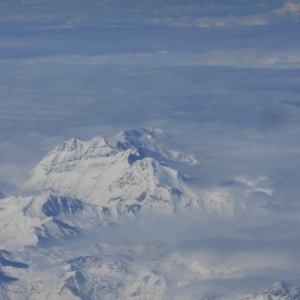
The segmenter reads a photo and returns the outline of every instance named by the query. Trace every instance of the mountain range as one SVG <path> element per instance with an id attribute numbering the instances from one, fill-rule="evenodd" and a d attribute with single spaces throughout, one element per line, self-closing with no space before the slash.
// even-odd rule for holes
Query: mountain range
<path id="1" fill-rule="evenodd" d="M 160 220 L 174 225 L 179 215 L 203 217 L 216 215 L 230 217 L 234 217 L 236 212 L 243 208 L 250 209 L 251 205 L 239 204 L 235 202 L 225 186 L 203 191 L 193 184 L 193 179 L 176 169 L 176 164 L 188 164 L 191 168 L 202 163 L 191 155 L 164 146 L 156 139 L 169 139 L 168 135 L 157 128 L 145 128 L 124 131 L 107 141 L 102 135 L 86 142 L 75 139 L 66 140 L 48 153 L 30 173 L 23 187 L 23 195 L 6 197 L 0 193 L 0 237 L 1 241 L 0 262 L 0 299 L 80 299 L 84 300 L 101 299 L 171 299 L 170 290 L 186 286 L 200 279 L 210 279 L 212 275 L 223 278 L 225 269 L 217 269 L 209 263 L 205 266 L 206 270 L 191 268 L 178 258 L 170 249 L 170 245 L 166 244 L 167 236 L 152 244 L 153 231 L 163 231 L 159 224 Z M 276 283 L 268 290 L 256 296 L 234 299 L 277 300 L 293 300 L 300 299 L 299 293 L 294 290 L 289 291 L 283 284 Z M 179 296 L 172 299 L 197 299 L 192 297 Z M 143 237 L 138 237 L 140 227 Z M 254 186 L 254 190 L 260 187 Z"/>

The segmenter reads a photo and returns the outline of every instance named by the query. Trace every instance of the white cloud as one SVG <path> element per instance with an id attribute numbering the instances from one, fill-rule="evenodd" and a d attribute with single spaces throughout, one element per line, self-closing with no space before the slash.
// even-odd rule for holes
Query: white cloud
<path id="1" fill-rule="evenodd" d="M 262 13 L 258 13 L 241 16 L 232 9 L 233 13 L 226 16 L 216 17 L 211 16 L 207 17 L 202 17 L 198 18 L 189 16 L 187 15 L 183 17 L 175 17 L 171 15 L 167 17 L 163 17 L 159 18 L 157 17 L 150 20 L 150 23 L 164 25 L 174 27 L 194 27 L 207 28 L 218 27 L 241 26 L 263 26 L 274 23 L 277 23 L 284 20 L 290 13 L 294 16 L 300 15 L 300 2 L 287 1 L 281 8 L 271 10 L 268 12 Z M 217 7 L 221 12 L 222 6 Z"/>
<path id="2" fill-rule="evenodd" d="M 184 27 L 182 28 L 191 27 L 207 28 L 216 27 L 241 26 L 261 26 L 269 24 L 272 21 L 269 15 L 256 15 L 243 17 L 235 16 L 230 15 L 226 17 L 212 17 L 190 18 L 185 18 L 177 19 L 169 17 L 167 18 L 155 18 L 150 21 L 150 23 L 155 24 L 161 24 L 173 27 Z"/>
<path id="3" fill-rule="evenodd" d="M 290 50 L 279 50 L 275 49 L 271 52 L 266 53 L 250 48 L 248 49 L 235 49 L 212 51 L 204 53 L 194 52 L 186 52 L 182 53 L 167 51 L 163 51 L 140 53 L 127 53 L 117 54 L 95 55 L 90 56 L 82 55 L 69 55 L 47 56 L 44 57 L 19 59 L 17 63 L 26 66 L 36 64 L 48 64 L 81 66 L 117 66 L 124 67 L 126 72 L 126 67 L 147 67 L 151 69 L 155 68 L 176 67 L 197 67 L 204 66 L 261 69 L 278 69 L 282 70 L 289 69 L 300 69 L 300 55 L 292 49 Z M 9 63 L 10 59 L 1 59 L 0 63 L 5 64 Z M 151 75 L 152 71 L 147 71 L 144 75 Z"/>
<path id="4" fill-rule="evenodd" d="M 282 14 L 290 13 L 294 15 L 299 15 L 300 13 L 300 2 L 297 2 L 287 1 L 283 6 L 281 9 L 275 10 L 275 13 Z"/>
<path id="5" fill-rule="evenodd" d="M 268 16 L 260 15 L 256 15 L 252 16 L 242 17 L 237 17 L 231 16 L 224 18 L 201 18 L 196 21 L 196 26 L 203 28 L 214 27 L 221 27 L 237 25 L 246 26 L 252 26 L 259 25 L 261 26 L 266 25 L 270 23 Z"/>

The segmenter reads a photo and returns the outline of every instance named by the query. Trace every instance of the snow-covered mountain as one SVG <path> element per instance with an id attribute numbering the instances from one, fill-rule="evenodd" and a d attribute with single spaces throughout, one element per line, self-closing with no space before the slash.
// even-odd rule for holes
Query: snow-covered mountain
<path id="1" fill-rule="evenodd" d="M 144 128 L 124 131 L 111 138 L 107 141 L 104 137 L 100 136 L 86 142 L 74 139 L 67 140 L 48 153 L 32 171 L 24 185 L 28 195 L 36 195 L 46 193 L 56 196 L 74 199 L 100 207 L 112 221 L 116 221 L 119 216 L 126 214 L 137 215 L 142 212 L 152 210 L 161 213 L 171 214 L 177 211 L 199 209 L 206 213 L 217 213 L 221 215 L 232 216 L 239 209 L 267 209 L 266 201 L 242 201 L 245 197 L 250 197 L 256 193 L 260 193 L 260 198 L 272 196 L 274 190 L 259 187 L 260 182 L 253 184 L 242 181 L 239 186 L 239 178 L 235 179 L 234 184 L 228 185 L 224 184 L 212 189 L 200 189 L 190 183 L 189 177 L 180 173 L 176 166 L 181 163 L 192 167 L 199 163 L 195 157 L 163 146 L 158 140 L 168 139 L 168 135 L 159 129 L 153 128 Z M 245 185 L 248 191 L 242 193 L 237 197 L 232 197 L 231 193 L 235 188 L 239 191 L 241 185 Z M 234 198 L 239 198 L 239 201 L 234 201 Z"/>
<path id="2" fill-rule="evenodd" d="M 193 206 L 199 206 L 199 197 L 187 186 L 185 176 L 181 175 L 178 171 L 167 166 L 166 161 L 178 160 L 192 164 L 198 163 L 196 159 L 191 156 L 158 145 L 152 137 L 156 134 L 164 134 L 157 129 L 147 129 L 124 131 L 113 138 L 114 144 L 110 146 L 102 135 L 87 142 L 72 139 L 64 142 L 46 155 L 31 173 L 25 185 L 25 189 L 31 194 L 51 193 L 53 195 L 78 199 L 84 202 L 100 206 L 114 219 L 120 214 L 131 212 L 135 214 L 138 210 L 153 209 L 159 211 L 173 212 Z"/>
<path id="3" fill-rule="evenodd" d="M 165 215 L 170 216 L 183 211 L 198 211 L 198 213 L 219 212 L 225 214 L 232 210 L 232 204 L 229 197 L 221 191 L 200 193 L 189 185 L 189 178 L 181 174 L 175 169 L 168 166 L 168 162 L 176 160 L 193 165 L 199 162 L 193 157 L 165 147 L 155 141 L 155 135 L 167 135 L 160 130 L 152 128 L 137 130 L 124 131 L 111 139 L 111 146 L 101 135 L 87 142 L 72 139 L 64 142 L 48 153 L 30 174 L 24 187 L 28 195 L 24 197 L 15 196 L 3 199 L 0 204 L 0 235 L 3 239 L 3 246 L 8 249 L 18 249 L 30 245 L 35 245 L 42 240 L 76 235 L 91 230 L 96 226 L 105 226 L 109 224 L 118 223 L 121 217 L 138 218 L 140 214 Z"/>

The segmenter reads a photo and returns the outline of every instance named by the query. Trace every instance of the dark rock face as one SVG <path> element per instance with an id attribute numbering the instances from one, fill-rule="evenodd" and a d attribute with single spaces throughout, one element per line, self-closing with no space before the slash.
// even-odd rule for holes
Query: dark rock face
<path id="1" fill-rule="evenodd" d="M 28 268 L 28 265 L 24 263 L 14 261 L 10 253 L 10 252 L 4 250 L 0 250 L 0 262 L 1 266 L 5 267 L 8 266 L 16 268 Z"/>
<path id="2" fill-rule="evenodd" d="M 42 212 L 47 216 L 51 217 L 55 217 L 59 215 L 61 213 L 75 215 L 82 212 L 83 208 L 83 205 L 81 201 L 76 199 L 72 199 L 65 197 L 58 197 L 51 195 L 50 195 L 47 201 L 43 204 L 42 208 Z"/>

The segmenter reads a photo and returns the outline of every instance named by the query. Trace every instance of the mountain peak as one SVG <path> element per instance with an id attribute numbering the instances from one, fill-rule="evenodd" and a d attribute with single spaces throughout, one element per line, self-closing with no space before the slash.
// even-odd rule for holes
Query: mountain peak
<path id="1" fill-rule="evenodd" d="M 262 293 L 258 295 L 253 298 L 255 300 L 298 300 L 300 299 L 300 295 L 299 288 L 288 289 L 284 283 L 282 282 L 275 282 L 270 288 L 266 290 Z"/>
<path id="2" fill-rule="evenodd" d="M 112 139 L 112 143 L 114 147 L 120 150 L 124 150 L 132 148 L 138 149 L 141 155 L 154 158 L 158 161 L 165 162 L 163 161 L 188 163 L 190 165 L 195 165 L 199 163 L 199 162 L 194 156 L 183 153 L 164 146 L 157 142 L 156 139 L 157 136 L 161 135 L 169 138 L 169 135 L 163 131 L 157 128 L 151 127 L 145 127 L 140 129 L 135 129 L 123 131 L 118 134 Z"/>
<path id="3" fill-rule="evenodd" d="M 275 282 L 270 288 L 266 290 L 263 294 L 269 295 L 271 296 L 284 298 L 288 293 L 288 291 L 284 283 L 280 282 Z"/>
<path id="4" fill-rule="evenodd" d="M 95 147 L 93 148 L 102 147 L 109 146 L 107 142 L 103 136 L 99 135 L 88 142 L 90 148 L 91 147 Z"/>
<path id="5" fill-rule="evenodd" d="M 71 151 L 75 150 L 78 146 L 78 144 L 81 144 L 82 142 L 74 138 L 71 138 L 71 139 L 64 141 L 57 147 L 54 149 L 58 152 L 67 151 Z"/>

